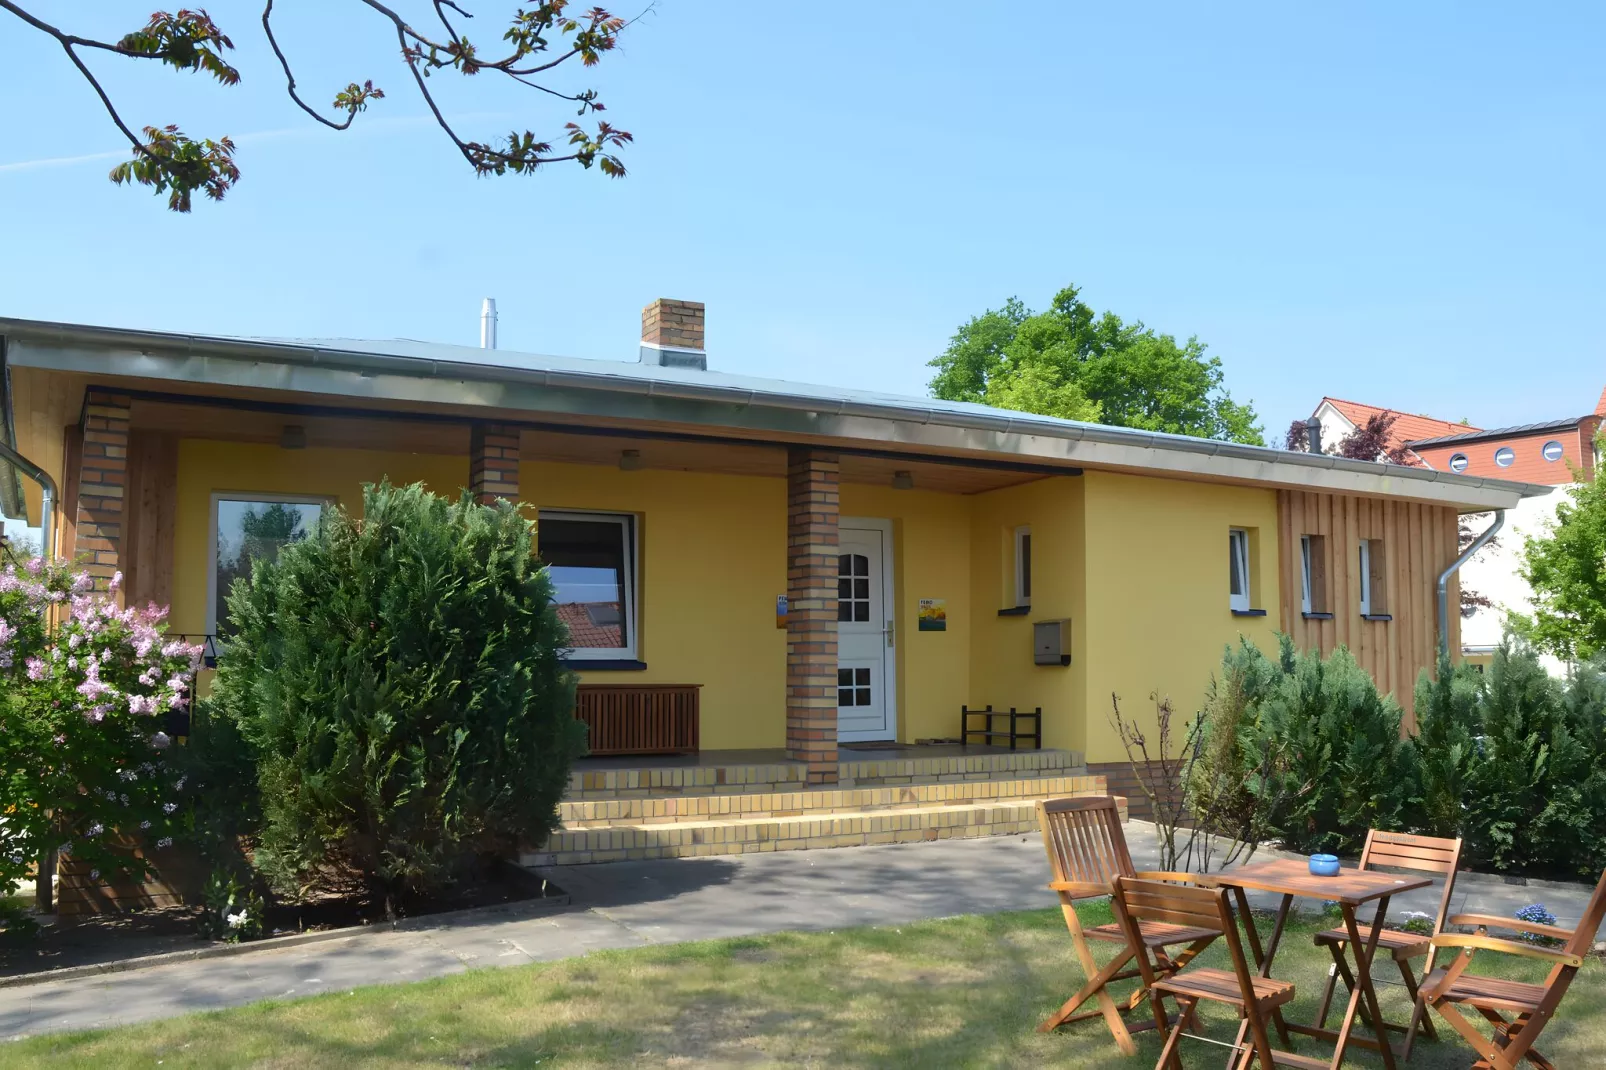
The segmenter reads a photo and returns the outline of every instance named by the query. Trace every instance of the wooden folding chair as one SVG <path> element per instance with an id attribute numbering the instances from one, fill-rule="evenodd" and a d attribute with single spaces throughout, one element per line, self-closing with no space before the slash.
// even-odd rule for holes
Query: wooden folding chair
<path id="1" fill-rule="evenodd" d="M 1206 1000 L 1230 1004 L 1248 1021 L 1250 1046 L 1262 1070 L 1275 1070 L 1276 1061 L 1267 1030 L 1268 1016 L 1295 997 L 1294 984 L 1260 976 L 1249 967 L 1230 907 L 1227 888 L 1206 889 L 1117 876 L 1112 902 L 1118 919 L 1131 940 L 1139 940 L 1143 923 L 1215 930 L 1224 934 L 1233 969 L 1193 966 L 1168 975 L 1158 974 L 1141 955 L 1139 965 L 1157 1029 L 1171 1027 L 1155 1069 L 1182 1070 L 1178 1042 L 1190 1026 L 1197 1026 L 1197 1004 Z M 1179 1009 L 1174 1021 L 1169 1020 L 1162 1001 L 1166 995 L 1175 999 Z"/>
<path id="2" fill-rule="evenodd" d="M 1064 1024 L 1102 1016 L 1122 1053 L 1132 1056 L 1137 1050 L 1130 1034 L 1156 1027 L 1144 1021 L 1129 1026 L 1123 1017 L 1140 1007 L 1145 996 L 1141 987 L 1118 1006 L 1108 990 L 1109 983 L 1143 976 L 1139 970 L 1127 968 L 1135 956 L 1146 964 L 1152 952 L 1157 975 L 1170 976 L 1222 934 L 1220 928 L 1176 925 L 1162 920 L 1146 921 L 1139 926 L 1139 939 L 1135 944 L 1119 923 L 1083 928 L 1075 909 L 1075 900 L 1112 895 L 1115 877 L 1138 876 L 1157 881 L 1187 882 L 1193 879 L 1191 874 L 1163 872 L 1136 873 L 1121 827 L 1117 801 L 1113 796 L 1039 800 L 1037 810 L 1053 879 L 1048 887 L 1057 892 L 1078 959 L 1088 980 L 1086 984 L 1037 1029 L 1048 1033 Z M 1088 943 L 1090 939 L 1122 944 L 1122 948 L 1102 970 L 1097 967 Z M 1184 943 L 1190 946 L 1173 958 L 1166 948 Z M 1098 1009 L 1076 1013 L 1088 1000 L 1095 1000 Z"/>
<path id="3" fill-rule="evenodd" d="M 1561 1002 L 1590 949 L 1606 912 L 1606 873 L 1602 874 L 1578 927 L 1572 930 L 1506 918 L 1472 914 L 1452 916 L 1446 924 L 1476 927 L 1475 934 L 1441 933 L 1432 939 L 1434 947 L 1461 949 L 1449 966 L 1431 971 L 1422 981 L 1419 1002 L 1430 1007 L 1470 1043 L 1481 1057 L 1473 1070 L 1514 1070 L 1524 1060 L 1540 1070 L 1556 1070 L 1556 1065 L 1532 1047 Z M 1544 982 L 1532 984 L 1475 975 L 1465 972 L 1476 951 L 1481 949 L 1538 959 L 1553 964 Z M 1487 936 L 1491 927 L 1565 941 L 1561 950 Z M 1476 1009 L 1493 1027 L 1493 1039 L 1486 1038 L 1460 1011 L 1462 1004 Z M 1503 1013 L 1515 1014 L 1509 1021 Z"/>
<path id="4" fill-rule="evenodd" d="M 1417 1001 L 1419 982 L 1412 969 L 1411 960 L 1426 956 L 1424 973 L 1432 972 L 1437 953 L 1430 939 L 1442 931 L 1451 901 L 1462 849 L 1462 840 L 1409 835 L 1372 829 L 1368 834 L 1359 863 L 1359 869 L 1395 869 L 1444 875 L 1445 881 L 1431 936 L 1387 928 L 1380 931 L 1377 950 L 1390 954 L 1413 1003 Z M 1329 949 L 1335 965 L 1329 974 L 1319 1011 L 1318 1026 L 1325 1029 L 1337 981 L 1341 978 L 1351 992 L 1356 985 L 1344 950 L 1350 935 L 1341 927 L 1315 934 L 1315 945 Z M 1431 1018 L 1417 1003 L 1407 1029 L 1403 1056 L 1408 1060 L 1419 1028 L 1437 1040 Z M 1388 1023 L 1385 1027 L 1398 1030 L 1400 1026 Z"/>

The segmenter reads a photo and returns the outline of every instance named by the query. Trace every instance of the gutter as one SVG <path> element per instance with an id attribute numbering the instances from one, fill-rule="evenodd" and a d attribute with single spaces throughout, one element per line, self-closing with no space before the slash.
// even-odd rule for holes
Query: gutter
<path id="1" fill-rule="evenodd" d="M 1449 656 L 1449 612 L 1448 585 L 1450 578 L 1501 530 L 1505 521 L 1505 509 L 1496 509 L 1491 525 L 1473 541 L 1463 553 L 1438 576 L 1437 587 L 1439 637 L 1440 656 L 1446 660 Z"/>
<path id="2" fill-rule="evenodd" d="M 133 350 L 127 369 L 101 367 L 96 370 L 135 377 L 150 377 L 139 364 L 156 356 L 196 361 L 269 362 L 356 373 L 363 380 L 387 373 L 410 378 L 528 385 L 550 390 L 605 391 L 650 399 L 716 404 L 728 412 L 752 413 L 765 408 L 824 418 L 855 418 L 1007 436 L 1034 436 L 1071 444 L 1083 443 L 1293 467 L 1445 485 L 1525 497 L 1549 493 L 1553 488 L 1405 466 L 1381 466 L 1375 463 L 1156 432 L 1074 422 L 1031 414 L 933 407 L 911 397 L 906 404 L 840 395 L 757 389 L 750 385 L 696 381 L 706 373 L 654 369 L 655 376 L 627 375 L 598 360 L 596 368 L 548 368 L 438 360 L 430 357 L 387 354 L 301 343 L 215 337 L 0 319 L 0 330 L 47 347 Z M 963 447 L 970 452 L 1055 454 L 990 444 Z M 436 402 L 485 405 L 485 398 L 436 398 Z M 188 369 L 188 381 L 208 381 L 204 366 Z M 297 389 L 281 379 L 254 384 L 269 389 Z M 1058 460 L 1082 461 L 1061 451 Z M 640 366 L 619 362 L 620 369 Z"/>

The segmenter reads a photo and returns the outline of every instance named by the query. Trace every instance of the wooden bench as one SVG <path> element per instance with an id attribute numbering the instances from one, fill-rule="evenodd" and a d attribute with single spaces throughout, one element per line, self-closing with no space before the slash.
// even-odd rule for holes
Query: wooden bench
<path id="1" fill-rule="evenodd" d="M 699 720 L 700 684 L 582 684 L 578 687 L 575 717 L 588 726 L 588 754 L 596 755 L 662 754 L 695 753 L 699 750 Z"/>

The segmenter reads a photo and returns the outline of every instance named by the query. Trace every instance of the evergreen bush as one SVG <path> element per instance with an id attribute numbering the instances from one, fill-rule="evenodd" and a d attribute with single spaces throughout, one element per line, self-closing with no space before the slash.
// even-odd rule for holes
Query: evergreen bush
<path id="1" fill-rule="evenodd" d="M 1270 793 L 1277 803 L 1271 821 L 1281 840 L 1291 849 L 1308 852 L 1353 853 L 1359 849 L 1369 828 L 1402 829 L 1418 797 L 1417 755 L 1414 745 L 1400 736 L 1402 710 L 1391 697 L 1380 694 L 1372 678 L 1343 646 L 1324 659 L 1316 652 L 1296 652 L 1288 636 L 1280 636 L 1279 675 L 1259 703 L 1253 725 L 1254 750 L 1279 750 L 1286 758 L 1274 775 L 1282 780 Z"/>
<path id="2" fill-rule="evenodd" d="M 313 536 L 289 545 L 236 582 L 227 600 L 234 632 L 219 663 L 213 705 L 236 724 L 257 756 L 263 822 L 254 862 L 279 890 L 339 886 L 357 878 L 390 916 L 404 908 L 407 898 L 439 893 L 477 856 L 505 854 L 544 839 L 553 828 L 572 759 L 583 749 L 584 728 L 573 718 L 575 679 L 558 661 L 567 635 L 553 608 L 551 583 L 532 555 L 532 527 L 511 504 L 477 505 L 465 495 L 453 503 L 425 488 L 365 485 L 362 517 L 328 509 Z"/>
<path id="3" fill-rule="evenodd" d="M 1510 639 L 1497 650 L 1485 674 L 1478 709 L 1478 757 L 1470 766 L 1464 830 L 1473 858 L 1500 871 L 1595 871 L 1601 848 L 1591 831 L 1597 826 L 1599 731 L 1588 722 L 1599 719 L 1599 705 L 1591 706 L 1587 696 L 1593 684 L 1577 676 L 1565 689 L 1548 675 L 1527 643 Z"/>

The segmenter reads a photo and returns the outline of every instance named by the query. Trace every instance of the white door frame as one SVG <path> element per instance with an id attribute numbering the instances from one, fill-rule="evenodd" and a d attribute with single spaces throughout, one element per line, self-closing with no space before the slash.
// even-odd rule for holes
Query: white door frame
<path id="1" fill-rule="evenodd" d="M 839 529 L 880 532 L 881 536 L 882 554 L 881 564 L 884 635 L 895 644 L 897 636 L 893 527 L 893 520 L 884 518 L 840 517 Z M 886 714 L 886 727 L 884 731 L 838 732 L 838 742 L 894 741 L 898 739 L 897 684 L 896 673 L 896 646 L 888 644 L 885 637 L 881 646 L 883 661 L 883 692 Z"/>

